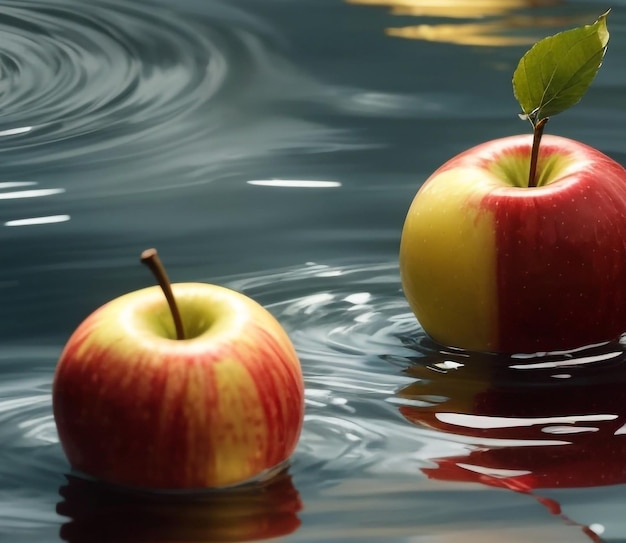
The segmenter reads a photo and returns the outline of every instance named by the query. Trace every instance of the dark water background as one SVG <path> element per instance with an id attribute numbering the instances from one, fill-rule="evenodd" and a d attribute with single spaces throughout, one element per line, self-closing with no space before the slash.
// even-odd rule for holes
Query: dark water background
<path id="1" fill-rule="evenodd" d="M 280 534 L 295 542 L 335 541 L 431 543 L 517 541 L 626 541 L 626 460 L 623 346 L 597 346 L 581 352 L 504 360 L 440 351 L 423 336 L 401 293 L 396 259 L 403 217 L 420 183 L 447 158 L 479 142 L 530 130 L 518 118 L 509 80 L 518 60 L 531 42 L 565 28 L 592 21 L 609 6 L 600 1 L 471 0 L 448 2 L 374 0 L 144 0 L 3 0 L 0 16 L 0 541 L 242 541 Z M 68 471 L 51 416 L 50 386 L 57 357 L 72 329 L 99 304 L 151 281 L 137 261 L 140 251 L 156 245 L 174 281 L 213 281 L 244 291 L 268 307 L 287 328 L 301 357 L 306 381 L 307 413 L 301 442 L 287 473 L 268 486 L 186 505 L 134 501 L 64 477 Z M 547 131 L 587 142 L 626 165 L 626 1 L 612 0 L 610 53 L 590 92 L 574 110 L 552 120 Z"/>

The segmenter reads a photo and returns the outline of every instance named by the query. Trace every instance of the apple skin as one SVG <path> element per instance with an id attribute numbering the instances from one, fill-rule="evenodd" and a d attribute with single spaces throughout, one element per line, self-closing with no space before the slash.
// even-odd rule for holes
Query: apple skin
<path id="1" fill-rule="evenodd" d="M 188 339 L 177 340 L 168 306 L 160 287 L 151 287 L 124 295 L 104 305 L 83 321 L 70 338 L 58 362 L 53 385 L 53 410 L 61 443 L 72 468 L 97 479 L 130 487 L 157 489 L 193 489 L 228 486 L 248 480 L 284 462 L 294 450 L 302 427 L 304 410 L 304 385 L 298 357 L 287 334 L 273 316 L 260 305 L 244 295 L 219 286 L 197 283 L 180 283 L 172 285 Z"/>
<path id="2" fill-rule="evenodd" d="M 525 187 L 533 136 L 521 135 L 490 141 L 460 154 L 436 170 L 419 190 L 408 212 L 402 234 L 400 252 L 400 270 L 404 292 L 413 311 L 428 335 L 441 344 L 476 351 L 511 353 L 569 349 L 615 339 L 626 330 L 626 171 L 620 164 L 593 148 L 570 139 L 548 135 L 542 138 L 538 170 L 538 187 Z"/>

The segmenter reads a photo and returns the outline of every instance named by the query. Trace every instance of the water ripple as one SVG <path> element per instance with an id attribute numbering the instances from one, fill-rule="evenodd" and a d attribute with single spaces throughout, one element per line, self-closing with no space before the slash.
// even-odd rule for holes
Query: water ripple
<path id="1" fill-rule="evenodd" d="M 380 357 L 409 355 L 412 351 L 403 344 L 401 337 L 408 336 L 426 348 L 432 348 L 432 344 L 421 329 L 402 294 L 397 262 L 340 266 L 333 267 L 309 262 L 306 266 L 263 276 L 246 277 L 228 282 L 230 286 L 262 301 L 289 331 L 301 357 L 312 360 L 313 369 L 319 370 L 321 365 L 341 371 L 371 372 L 371 378 L 378 383 L 384 382 L 389 372 L 389 366 Z M 324 372 L 314 371 L 318 375 Z"/>
<path id="2" fill-rule="evenodd" d="M 16 146 L 37 146 L 47 142 L 81 136 L 93 146 L 112 144 L 104 139 L 114 136 L 118 143 L 140 137 L 143 131 L 164 123 L 184 113 L 189 113 L 216 94 L 223 83 L 227 72 L 227 64 L 216 40 L 219 36 L 219 28 L 213 36 L 203 34 L 198 26 L 165 10 L 147 10 L 117 2 L 84 3 L 80 2 L 54 2 L 42 0 L 5 1 L 0 19 L 0 34 L 4 37 L 1 57 L 0 97 L 4 106 L 0 125 L 4 152 Z M 90 142 L 88 136 L 96 132 L 100 134 Z"/>
<path id="3" fill-rule="evenodd" d="M 295 486 L 287 528 L 297 527 L 298 492 L 305 493 L 306 510 L 320 511 L 328 497 L 364 487 L 391 496 L 423 490 L 437 480 L 480 484 L 529 494 L 544 504 L 536 489 L 623 483 L 624 409 L 620 399 L 625 377 L 623 344 L 598 345 L 575 351 L 501 357 L 442 348 L 426 338 L 401 294 L 397 263 L 386 263 L 333 266 L 311 263 L 299 267 L 211 281 L 242 291 L 266 306 L 288 330 L 301 359 L 305 376 L 306 414 L 302 437 L 288 469 Z M 68 467 L 60 450 L 51 413 L 50 384 L 58 347 L 18 347 L 5 349 L 0 355 L 5 380 L 0 385 L 0 435 L 8 445 L 0 453 L 1 504 L 19 503 L 25 513 L 16 513 L 15 507 L 1 507 L 0 518 L 19 531 L 38 523 L 45 528 L 60 522 L 51 512 Z M 392 510 L 374 499 L 366 510 L 386 513 Z M 89 521 L 79 537 L 69 539 L 81 541 L 94 530 Z M 364 503 L 356 493 L 348 499 L 359 508 L 362 515 Z M 69 516 L 82 527 L 81 513 L 73 511 Z M 32 511 L 44 508 L 39 516 Z"/>
<path id="4" fill-rule="evenodd" d="M 39 177 L 44 164 L 47 178 L 58 176 L 67 191 L 64 200 L 149 192 L 207 183 L 214 177 L 232 174 L 233 164 L 241 165 L 245 159 L 296 148 L 332 149 L 345 139 L 339 132 L 306 120 L 290 117 L 273 107 L 278 101 L 313 99 L 318 86 L 288 63 L 277 51 L 282 38 L 262 21 L 225 3 L 214 2 L 210 9 L 197 14 L 182 8 L 175 13 L 168 7 L 120 0 L 96 0 L 87 4 L 76 0 L 10 0 L 4 4 L 0 22 L 3 49 L 0 53 L 0 149 L 6 176 Z"/>
<path id="5" fill-rule="evenodd" d="M 36 348 L 6 348 L 0 357 L 0 364 L 2 368 L 3 380 L 0 384 L 0 424 L 2 441 L 11 445 L 0 449 L 0 478 L 3 488 L 21 489 L 24 485 L 26 479 L 38 483 L 56 481 L 65 464 L 58 450 L 58 439 L 51 411 L 51 363 L 58 355 L 58 349 L 50 348 L 41 349 L 38 357 Z"/>
<path id="6" fill-rule="evenodd" d="M 419 326 L 402 295 L 397 262 L 384 262 L 338 266 L 310 263 L 303 266 L 260 275 L 231 278 L 225 284 L 249 295 L 264 304 L 289 332 L 302 362 L 306 388 L 307 416 L 299 448 L 294 460 L 294 475 L 305 479 L 316 472 L 312 467 L 333 473 L 348 469 L 352 475 L 384 472 L 388 475 L 417 474 L 428 458 L 421 453 L 429 449 L 430 433 L 416 428 L 409 431 L 393 402 L 396 392 L 414 380 L 402 371 L 416 354 L 414 345 L 420 345 L 425 352 L 436 348 Z M 411 337 L 411 345 L 407 346 L 403 338 Z"/>

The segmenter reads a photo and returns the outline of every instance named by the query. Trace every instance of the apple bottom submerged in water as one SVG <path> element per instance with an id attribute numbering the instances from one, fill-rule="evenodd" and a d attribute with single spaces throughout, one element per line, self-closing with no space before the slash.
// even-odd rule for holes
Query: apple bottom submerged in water
<path id="1" fill-rule="evenodd" d="M 572 348 L 614 339 L 626 330 L 626 170 L 615 161 L 587 145 L 563 137 L 543 136 L 537 171 L 537 187 L 527 188 L 532 136 L 515 136 L 485 143 L 458 155 L 438 169 L 419 190 L 408 212 L 401 239 L 400 265 L 403 288 L 410 305 L 426 332 L 435 340 L 445 345 L 479 351 L 504 352 L 533 352 Z"/>
<path id="2" fill-rule="evenodd" d="M 302 375 L 297 355 L 286 333 L 270 313 L 246 296 L 221 287 L 205 284 L 172 284 L 184 325 L 187 339 L 178 341 L 167 304 L 159 287 L 151 287 L 119 297 L 97 310 L 82 323 L 69 340 L 58 363 L 53 386 L 53 408 L 61 442 L 72 468 L 101 480 L 123 485 L 156 489 L 187 489 L 217 487 L 240 483 L 282 463 L 294 450 L 302 427 L 304 404 Z"/>

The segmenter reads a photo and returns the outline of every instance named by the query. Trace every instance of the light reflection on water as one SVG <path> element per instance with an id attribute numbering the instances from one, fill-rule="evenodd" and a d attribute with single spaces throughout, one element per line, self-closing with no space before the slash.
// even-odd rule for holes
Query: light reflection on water
<path id="1" fill-rule="evenodd" d="M 164 11 L 139 9 L 122 2 L 97 3 L 30 1 L 6 2 L 0 22 L 0 32 L 8 37 L 3 48 L 3 126 L 5 135 L 19 136 L 14 145 L 37 145 L 69 137 L 86 136 L 96 131 L 115 129 L 122 140 L 139 136 L 138 123 L 142 123 L 145 129 L 166 123 L 181 114 L 188 113 L 216 94 L 225 79 L 227 66 L 215 42 L 200 33 L 197 27 Z M 3 145 L 4 153 L 13 146 L 9 139 Z M 22 140 L 28 124 L 29 141 Z M 146 43 L 153 43 L 152 51 L 144 47 Z"/>
<path id="2" fill-rule="evenodd" d="M 562 0 L 346 0 L 350 3 L 377 6 L 388 6 L 395 15 L 406 15 L 436 17 L 463 18 L 481 18 L 504 15 L 528 7 L 542 6 L 547 7 L 562 4 Z"/>
<path id="3" fill-rule="evenodd" d="M 205 184 L 240 169 L 245 163 L 271 153 L 305 148 L 310 152 L 341 148 L 348 143 L 341 133 L 315 122 L 282 114 L 276 105 L 285 101 L 320 100 L 318 84 L 284 59 L 279 52 L 280 37 L 261 20 L 224 3 L 213 2 L 209 14 L 187 14 L 182 3 L 177 13 L 168 7 L 120 0 L 86 2 L 45 0 L 19 0 L 6 3 L 0 22 L 0 35 L 5 36 L 0 62 L 2 66 L 0 82 L 3 177 L 18 171 L 26 183 L 40 178 L 44 167 L 48 177 L 62 177 L 67 201 L 145 193 Z M 102 167 L 109 169 L 109 175 L 102 175 Z"/>
<path id="4" fill-rule="evenodd" d="M 553 16 L 546 10 L 545 15 L 538 15 L 537 8 L 550 8 L 564 4 L 563 0 L 451 0 L 445 1 L 397 0 L 344 0 L 351 4 L 389 7 L 394 15 L 419 17 L 425 20 L 431 18 L 441 18 L 450 19 L 452 23 L 435 23 L 425 22 L 421 24 L 386 28 L 387 35 L 394 37 L 472 46 L 501 47 L 531 44 L 545 35 L 538 32 L 538 28 L 560 28 L 577 24 L 588 24 L 594 20 L 594 13 L 585 17 L 579 15 L 561 16 Z M 524 9 L 533 8 L 533 15 L 524 15 Z M 479 22 L 460 22 L 465 19 Z"/>

